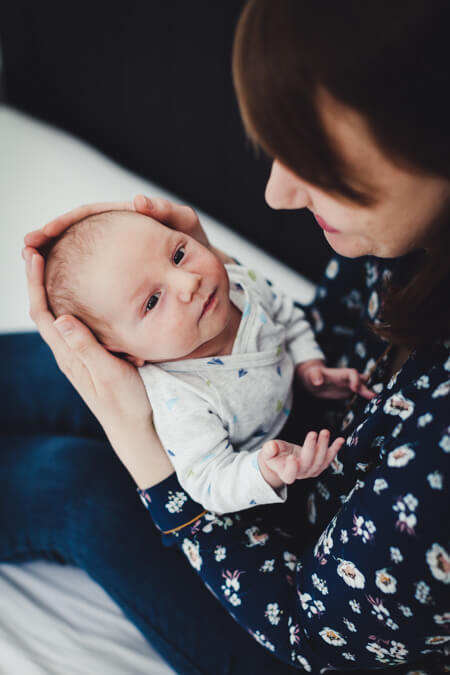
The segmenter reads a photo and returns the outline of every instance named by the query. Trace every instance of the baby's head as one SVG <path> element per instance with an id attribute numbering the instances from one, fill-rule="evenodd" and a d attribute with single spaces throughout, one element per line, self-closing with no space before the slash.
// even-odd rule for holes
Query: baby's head
<path id="1" fill-rule="evenodd" d="M 89 326 L 103 345 L 111 351 L 123 355 L 136 365 L 149 361 L 155 362 L 205 356 L 215 353 L 227 332 L 231 317 L 228 276 L 223 265 L 211 251 L 187 235 L 167 227 L 151 218 L 130 211 L 112 211 L 90 216 L 71 226 L 57 239 L 46 256 L 45 285 L 50 308 L 56 317 L 66 314 L 74 315 Z"/>

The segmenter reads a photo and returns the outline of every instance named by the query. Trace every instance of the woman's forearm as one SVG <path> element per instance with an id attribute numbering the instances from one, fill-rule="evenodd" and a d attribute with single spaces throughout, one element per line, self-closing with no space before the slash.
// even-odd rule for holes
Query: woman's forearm
<path id="1" fill-rule="evenodd" d="M 139 488 L 143 489 L 152 487 L 165 479 L 173 473 L 174 469 L 162 445 L 151 421 L 145 421 L 142 425 L 137 425 L 132 429 L 127 429 L 120 427 L 107 435 L 114 450 L 133 478 Z"/>

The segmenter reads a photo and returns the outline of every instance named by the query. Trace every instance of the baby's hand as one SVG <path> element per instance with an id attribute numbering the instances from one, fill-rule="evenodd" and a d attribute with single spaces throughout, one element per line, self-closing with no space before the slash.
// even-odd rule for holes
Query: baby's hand
<path id="1" fill-rule="evenodd" d="M 319 435 L 315 432 L 309 432 L 306 437 L 303 446 L 297 445 L 281 440 L 272 440 L 265 443 L 258 455 L 258 461 L 262 476 L 271 487 L 276 489 L 285 484 L 292 484 L 295 480 L 315 477 L 324 471 L 334 459 L 344 442 L 342 436 L 329 445 L 330 431 L 322 430 Z"/>
<path id="2" fill-rule="evenodd" d="M 367 399 L 372 399 L 376 394 L 366 387 L 367 376 L 360 373 L 354 369 L 350 368 L 327 368 L 323 361 L 311 361 L 297 366 L 296 371 L 306 389 L 319 398 L 342 399 L 346 398 L 352 394 L 357 393 Z"/>

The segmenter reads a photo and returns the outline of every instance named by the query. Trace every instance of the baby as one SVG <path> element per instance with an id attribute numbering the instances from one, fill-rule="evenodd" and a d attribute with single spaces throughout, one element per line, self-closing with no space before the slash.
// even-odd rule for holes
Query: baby
<path id="1" fill-rule="evenodd" d="M 88 325 L 106 349 L 129 360 L 138 367 L 152 405 L 155 428 L 177 472 L 181 485 L 196 501 L 218 514 L 286 500 L 286 483 L 307 476 L 316 450 L 329 464 L 344 441 L 338 438 L 329 447 L 327 431 L 307 438 L 309 460 L 302 463 L 288 481 L 289 458 L 295 446 L 268 442 L 279 434 L 289 414 L 292 401 L 292 383 L 295 372 L 310 391 L 321 382 L 345 397 L 356 389 L 368 399 L 371 395 L 360 378 L 356 386 L 354 370 L 325 368 L 324 357 L 303 314 L 290 299 L 254 271 L 238 264 L 223 264 L 214 253 L 190 237 L 139 213 L 114 211 L 91 216 L 70 227 L 57 240 L 47 255 L 45 282 L 49 304 L 56 317 L 71 313 Z"/>

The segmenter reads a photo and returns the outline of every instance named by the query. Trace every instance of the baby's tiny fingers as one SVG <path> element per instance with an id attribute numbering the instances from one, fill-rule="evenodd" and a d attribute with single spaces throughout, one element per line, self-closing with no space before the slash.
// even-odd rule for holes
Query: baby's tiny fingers
<path id="1" fill-rule="evenodd" d="M 298 467 L 296 458 L 292 455 L 288 455 L 285 459 L 284 465 L 282 469 L 279 474 L 281 479 L 286 484 L 290 485 L 296 480 Z"/>
<path id="2" fill-rule="evenodd" d="M 348 372 L 348 379 L 350 388 L 353 392 L 357 392 L 359 388 L 360 384 L 360 376 L 359 372 L 354 369 L 349 369 Z"/>
<path id="3" fill-rule="evenodd" d="M 274 439 L 263 444 L 261 451 L 261 456 L 264 461 L 270 460 L 278 455 L 279 451 L 278 444 Z"/>
<path id="4" fill-rule="evenodd" d="M 360 384 L 358 391 L 358 394 L 365 398 L 366 398 L 370 400 L 375 397 L 376 397 L 376 393 L 371 390 L 366 386 L 364 384 Z"/>

